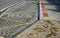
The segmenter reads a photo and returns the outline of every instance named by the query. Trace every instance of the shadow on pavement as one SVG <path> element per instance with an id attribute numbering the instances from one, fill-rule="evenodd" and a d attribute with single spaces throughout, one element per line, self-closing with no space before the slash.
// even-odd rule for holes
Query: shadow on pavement
<path id="1" fill-rule="evenodd" d="M 59 13 L 60 13 L 60 10 L 54 9 L 46 9 L 48 10 L 55 11 Z"/>
<path id="2" fill-rule="evenodd" d="M 50 4 L 45 3 L 47 4 L 44 5 L 55 5 L 56 7 L 56 9 L 49 9 L 47 10 L 57 11 L 55 12 L 60 12 L 60 0 L 55 0 L 57 1 L 53 0 L 47 0 Z"/>

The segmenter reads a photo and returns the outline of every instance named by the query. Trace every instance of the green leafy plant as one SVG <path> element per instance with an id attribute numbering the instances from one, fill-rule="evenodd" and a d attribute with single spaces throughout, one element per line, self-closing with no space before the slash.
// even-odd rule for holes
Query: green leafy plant
<path id="1" fill-rule="evenodd" d="M 46 22 L 51 23 L 53 21 L 50 19 L 45 20 Z"/>

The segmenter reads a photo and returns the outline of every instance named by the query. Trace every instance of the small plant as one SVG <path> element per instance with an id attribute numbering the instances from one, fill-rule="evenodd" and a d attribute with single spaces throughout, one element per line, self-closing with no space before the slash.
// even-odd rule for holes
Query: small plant
<path id="1" fill-rule="evenodd" d="M 46 22 L 51 23 L 53 21 L 50 19 L 45 20 Z"/>

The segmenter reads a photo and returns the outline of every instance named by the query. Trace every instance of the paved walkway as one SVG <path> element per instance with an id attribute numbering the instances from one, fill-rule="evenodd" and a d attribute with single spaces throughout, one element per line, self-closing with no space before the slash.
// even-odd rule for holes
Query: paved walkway
<path id="1" fill-rule="evenodd" d="M 60 11 L 56 9 L 59 9 L 57 7 L 59 6 L 55 5 L 54 5 L 50 3 L 49 3 L 47 0 L 44 4 L 46 8 L 48 15 L 49 18 L 60 21 Z"/>
<path id="2" fill-rule="evenodd" d="M 37 11 L 38 6 L 37 8 L 37 2 L 35 1 L 24 1 L 10 8 L 5 12 L 0 15 L 0 17 L 10 18 L 13 19 L 22 20 L 26 21 L 32 19 L 32 20 L 36 20 L 37 19 L 37 15 L 38 9 Z"/>
<path id="3" fill-rule="evenodd" d="M 28 1 L 27 0 L 20 3 L 8 9 L 8 10 L 1 14 L 0 17 L 2 18 L 0 19 L 0 28 L 1 30 L 0 30 L 0 35 L 2 35 L 2 36 L 6 36 L 7 38 L 11 38 L 12 36 L 15 36 L 16 34 L 22 31 L 22 28 L 23 30 L 27 27 L 29 27 L 30 24 L 33 22 L 37 21 L 37 12 L 38 12 L 38 9 L 37 9 L 38 7 L 37 7 L 37 1 L 31 1 L 31 0 L 30 1 L 29 0 Z M 24 24 L 22 25 L 22 24 Z M 25 24 L 27 24 L 25 25 Z M 17 20 L 18 20 L 18 21 Z M 24 25 L 24 26 L 23 25 Z M 22 27 L 21 27 L 22 26 Z"/>

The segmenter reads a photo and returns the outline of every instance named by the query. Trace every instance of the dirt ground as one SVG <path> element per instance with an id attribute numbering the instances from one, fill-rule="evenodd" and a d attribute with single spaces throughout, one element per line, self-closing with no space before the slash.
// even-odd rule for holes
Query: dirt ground
<path id="1" fill-rule="evenodd" d="M 20 34 L 15 37 L 17 38 L 60 38 L 60 22 L 58 22 L 54 20 L 48 19 L 44 19 L 46 20 L 41 20 L 36 23 L 30 27 Z"/>

